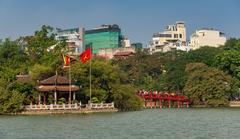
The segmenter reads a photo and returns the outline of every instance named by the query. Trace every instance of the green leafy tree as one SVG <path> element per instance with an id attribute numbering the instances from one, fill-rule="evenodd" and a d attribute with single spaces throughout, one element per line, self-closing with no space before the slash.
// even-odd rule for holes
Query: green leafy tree
<path id="1" fill-rule="evenodd" d="M 4 88 L 0 87 L 0 113 L 15 113 L 19 112 L 24 108 L 22 107 L 24 102 L 25 96 L 25 95 L 18 92 L 14 90 L 15 91 L 9 91 Z"/>
<path id="2" fill-rule="evenodd" d="M 15 77 L 18 73 L 25 72 L 27 68 L 26 66 L 29 60 L 27 56 L 21 49 L 17 41 L 11 41 L 10 39 L 6 39 L 0 46 L 0 65 L 1 63 L 0 71 L 0 77 L 5 79 L 9 81 L 14 81 L 15 79 Z"/>
<path id="3" fill-rule="evenodd" d="M 30 58 L 32 62 L 34 62 L 39 61 L 39 60 L 46 51 L 47 53 L 48 48 L 51 46 L 55 45 L 57 42 L 54 37 L 55 37 L 53 32 L 53 28 L 49 26 L 43 25 L 39 31 L 35 31 L 35 34 L 32 36 L 23 37 L 23 39 L 27 44 L 26 51 Z"/>
<path id="4" fill-rule="evenodd" d="M 118 64 L 121 70 L 127 73 L 128 74 L 126 74 L 128 78 L 127 82 L 133 85 L 138 88 L 152 89 L 156 87 L 156 82 L 155 82 L 162 73 L 163 67 L 163 56 L 157 54 L 151 55 L 148 54 L 144 52 L 138 51 L 137 52 L 134 56 L 124 59 L 115 59 L 113 62 L 113 63 Z"/>
<path id="5" fill-rule="evenodd" d="M 126 85 L 116 85 L 115 87 L 114 85 L 113 93 L 112 97 L 115 103 L 115 106 L 121 110 L 125 111 L 134 110 L 140 110 L 142 108 L 143 104 L 142 100 L 135 94 L 135 90 L 132 86 Z"/>
<path id="6" fill-rule="evenodd" d="M 202 63 L 190 63 L 192 64 L 188 64 L 186 68 L 186 72 L 188 73 L 188 79 L 184 88 L 184 92 L 192 101 L 194 105 L 198 105 L 203 104 L 206 106 L 224 106 L 228 105 L 228 97 L 231 93 L 231 88 L 233 81 L 231 77 L 232 76 L 227 75 L 215 68 L 209 67 L 206 65 Z"/>
<path id="7" fill-rule="evenodd" d="M 215 65 L 220 69 L 224 71 L 228 74 L 233 75 L 231 76 L 238 78 L 236 79 L 240 80 L 240 51 L 234 50 L 228 50 L 226 51 L 225 51 L 217 56 L 215 60 Z"/>
<path id="8" fill-rule="evenodd" d="M 33 80 L 37 81 L 38 80 L 42 80 L 46 78 L 51 76 L 51 75 L 55 74 L 55 72 L 52 68 L 51 66 L 47 65 L 35 64 L 30 70 L 30 74 Z"/>
<path id="9" fill-rule="evenodd" d="M 215 61 L 215 57 L 223 52 L 223 49 L 222 48 L 218 48 L 206 46 L 204 46 L 199 49 L 191 51 L 186 54 L 186 59 L 188 60 L 188 64 L 190 62 L 198 62 L 203 63 L 209 66 L 214 66 Z"/>
<path id="10" fill-rule="evenodd" d="M 202 47 L 199 49 L 188 52 L 188 53 L 180 51 L 172 51 L 165 54 L 165 62 L 166 78 L 167 79 L 165 84 L 169 91 L 175 91 L 179 93 L 181 93 L 184 87 L 187 80 L 187 75 L 185 71 L 184 73 L 187 64 L 197 62 L 201 62 L 206 64 L 210 66 L 213 66 L 215 61 L 215 57 L 222 52 L 222 49 L 205 46 L 206 47 Z"/>
<path id="11" fill-rule="evenodd" d="M 91 62 L 92 64 L 92 76 L 91 80 L 92 84 L 91 83 L 92 89 L 92 98 L 97 98 L 98 102 L 110 102 L 114 101 L 116 104 L 117 108 L 121 109 L 122 110 L 139 109 L 143 106 L 141 105 L 137 105 L 134 103 L 141 103 L 140 99 L 135 95 L 135 90 L 130 86 L 125 86 L 126 82 L 125 83 L 125 79 L 122 79 L 122 75 L 124 74 L 117 65 L 113 65 L 111 61 L 93 59 Z M 73 64 L 72 63 L 71 69 L 72 79 L 80 86 L 82 91 L 86 97 L 85 101 L 89 99 L 89 70 L 90 68 L 89 61 L 84 64 L 83 65 L 80 61 Z M 127 103 L 129 104 L 126 106 L 122 106 Z M 123 98 L 125 99 L 121 99 L 121 104 L 119 98 Z M 91 100 L 95 102 L 97 100 Z M 127 91 L 127 87 L 129 88 Z"/>
<path id="12" fill-rule="evenodd" d="M 224 50 L 240 50 L 240 39 L 232 38 L 230 38 L 230 39 L 226 41 L 225 45 L 223 46 Z"/>

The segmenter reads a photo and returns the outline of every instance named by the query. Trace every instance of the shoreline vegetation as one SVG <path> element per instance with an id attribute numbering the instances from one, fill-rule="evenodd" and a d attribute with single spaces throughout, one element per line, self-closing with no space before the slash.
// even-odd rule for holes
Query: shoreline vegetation
<path id="1" fill-rule="evenodd" d="M 206 46 L 199 49 L 187 52 L 173 50 L 165 53 L 155 53 L 151 55 L 144 51 L 139 50 L 132 56 L 125 59 L 114 59 L 108 60 L 101 58 L 92 58 L 92 103 L 109 103 L 114 102 L 116 108 L 120 111 L 142 110 L 143 101 L 135 94 L 139 89 L 150 90 L 155 90 L 176 93 L 186 95 L 191 101 L 191 106 L 218 107 L 229 106 L 230 100 L 239 100 L 240 92 L 240 39 L 236 39 L 232 38 L 227 41 L 225 45 L 217 48 Z M 22 107 L 31 103 L 37 103 L 38 97 L 38 93 L 35 88 L 39 81 L 55 75 L 56 71 L 60 75 L 68 77 L 68 71 L 63 69 L 63 62 L 61 54 L 67 52 L 66 46 L 66 42 L 58 42 L 55 38 L 54 29 L 49 26 L 43 25 L 40 30 L 36 31 L 33 35 L 20 37 L 15 40 L 5 39 L 0 45 L 0 113 L 18 113 L 22 111 Z M 80 87 L 80 91 L 76 93 L 76 103 L 82 102 L 83 104 L 87 104 L 89 99 L 89 65 L 87 61 L 85 65 L 78 61 L 71 63 L 71 78 L 74 83 Z M 29 75 L 31 80 L 24 82 L 17 81 L 16 75 Z M 59 100 L 58 104 L 67 103 L 64 98 Z M 49 97 L 47 104 L 52 104 L 53 98 Z M 54 48 L 50 49 L 54 44 Z"/>

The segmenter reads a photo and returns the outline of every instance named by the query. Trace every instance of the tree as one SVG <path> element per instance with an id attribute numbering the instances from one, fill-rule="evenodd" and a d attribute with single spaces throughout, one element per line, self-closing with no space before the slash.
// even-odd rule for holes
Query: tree
<path id="1" fill-rule="evenodd" d="M 27 56 L 20 48 L 17 41 L 11 41 L 10 39 L 6 39 L 0 46 L 0 65 L 1 63 L 0 72 L 0 77 L 1 77 L 9 81 L 13 81 L 15 80 L 15 76 L 19 73 L 26 71 L 26 66 L 29 60 Z"/>
<path id="2" fill-rule="evenodd" d="M 23 107 L 22 108 L 25 97 L 24 94 L 22 94 L 14 90 L 15 91 L 9 91 L 4 88 L 0 87 L 0 113 L 16 113 L 21 111 Z"/>
<path id="3" fill-rule="evenodd" d="M 228 50 L 226 51 L 225 51 L 217 56 L 215 60 L 215 65 L 220 69 L 224 71 L 228 74 L 229 74 L 234 77 L 236 77 L 239 81 L 240 79 L 240 51 L 234 50 Z"/>
<path id="4" fill-rule="evenodd" d="M 180 93 L 183 89 L 187 80 L 187 76 L 185 70 L 187 64 L 197 62 L 205 63 L 206 65 L 213 66 L 214 64 L 215 57 L 222 52 L 222 49 L 205 46 L 206 47 L 202 47 L 199 49 L 188 52 L 188 53 L 180 51 L 173 51 L 166 53 L 165 60 L 166 61 L 164 65 L 165 65 L 166 73 L 167 71 L 166 75 L 167 81 L 166 79 L 166 84 L 169 91 L 176 91 Z"/>
<path id="5" fill-rule="evenodd" d="M 124 111 L 134 110 L 138 110 L 142 108 L 143 104 L 141 99 L 137 96 L 136 96 L 135 92 L 136 92 L 132 86 L 128 85 L 116 85 L 118 86 L 114 86 L 113 93 L 112 97 L 115 103 L 115 106 L 121 110 Z"/>
<path id="6" fill-rule="evenodd" d="M 141 102 L 135 94 L 136 91 L 130 86 L 126 84 L 125 79 L 122 79 L 122 77 L 126 78 L 124 74 L 117 65 L 113 65 L 111 61 L 92 59 L 91 63 L 92 63 L 92 76 L 91 80 L 92 84 L 91 83 L 92 89 L 92 101 L 97 102 L 110 102 L 114 101 L 116 105 L 116 107 L 122 110 L 130 110 L 139 109 L 143 106 L 142 105 L 138 105 L 136 104 L 141 104 Z M 89 67 L 90 69 L 89 61 L 84 64 L 82 64 L 79 60 L 71 65 L 71 75 L 73 80 L 80 86 L 84 96 L 82 102 L 89 100 Z M 122 105 L 127 104 L 126 107 Z"/>
<path id="7" fill-rule="evenodd" d="M 186 73 L 188 73 L 188 78 L 186 84 L 184 88 L 184 92 L 189 98 L 193 103 L 194 105 L 198 105 L 203 104 L 206 106 L 224 106 L 228 105 L 228 98 L 231 93 L 231 87 L 233 83 L 231 76 L 225 74 L 217 69 L 212 67 L 208 67 L 208 66 L 202 63 L 191 63 L 186 66 Z"/>
<path id="8" fill-rule="evenodd" d="M 53 32 L 53 28 L 49 26 L 43 25 L 39 31 L 35 31 L 35 34 L 33 36 L 29 36 L 23 37 L 24 42 L 28 43 L 27 44 L 26 51 L 30 58 L 32 62 L 35 62 L 39 60 L 42 55 L 49 49 L 49 47 L 54 45 L 58 43 L 57 42 L 55 39 L 55 36 Z"/>
<path id="9" fill-rule="evenodd" d="M 225 45 L 223 47 L 224 50 L 240 50 L 240 39 L 232 38 L 230 38 L 230 39 L 226 41 Z"/>
<path id="10" fill-rule="evenodd" d="M 126 58 L 127 59 L 116 59 L 112 62 L 115 64 L 118 64 L 121 70 L 127 73 L 127 75 L 129 83 L 133 85 L 138 88 L 153 89 L 157 86 L 155 80 L 162 74 L 163 66 L 163 56 L 157 54 L 151 55 L 148 54 L 144 52 L 138 51 L 137 52 L 134 56 Z"/>
<path id="11" fill-rule="evenodd" d="M 34 81 L 41 80 L 45 79 L 45 78 L 49 77 L 54 74 L 55 74 L 55 72 L 51 66 L 43 64 L 36 64 L 30 68 L 30 74 L 32 78 Z"/>
<path id="12" fill-rule="evenodd" d="M 222 48 L 218 48 L 206 46 L 204 46 L 199 49 L 191 51 L 186 54 L 186 60 L 187 58 L 189 62 L 198 62 L 203 63 L 209 66 L 214 66 L 215 58 L 215 57 L 223 52 L 223 49 Z"/>

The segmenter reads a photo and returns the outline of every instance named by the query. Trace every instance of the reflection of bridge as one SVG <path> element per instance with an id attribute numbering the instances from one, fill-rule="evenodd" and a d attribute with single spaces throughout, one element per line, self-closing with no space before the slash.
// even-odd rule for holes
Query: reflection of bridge
<path id="1" fill-rule="evenodd" d="M 146 92 L 148 91 L 141 92 L 141 90 L 138 94 L 144 101 L 145 102 L 144 105 L 145 108 L 157 108 L 155 107 L 159 106 L 159 108 L 163 108 L 163 107 L 167 108 L 175 107 L 180 108 L 184 107 L 184 106 L 188 108 L 189 106 L 189 99 L 185 96 L 181 95 L 177 95 L 173 93 L 169 94 L 170 93 L 156 92 Z"/>

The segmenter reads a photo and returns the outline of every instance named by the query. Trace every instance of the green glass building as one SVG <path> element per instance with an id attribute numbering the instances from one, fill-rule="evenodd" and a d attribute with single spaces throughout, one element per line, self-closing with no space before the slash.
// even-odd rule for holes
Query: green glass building
<path id="1" fill-rule="evenodd" d="M 92 48 L 92 52 L 93 54 L 97 54 L 99 49 L 102 48 L 114 48 L 121 47 L 121 30 L 118 25 L 102 25 L 101 27 L 90 30 L 86 30 L 85 33 L 84 39 L 86 47 L 85 49 L 86 49 L 91 46 Z"/>

